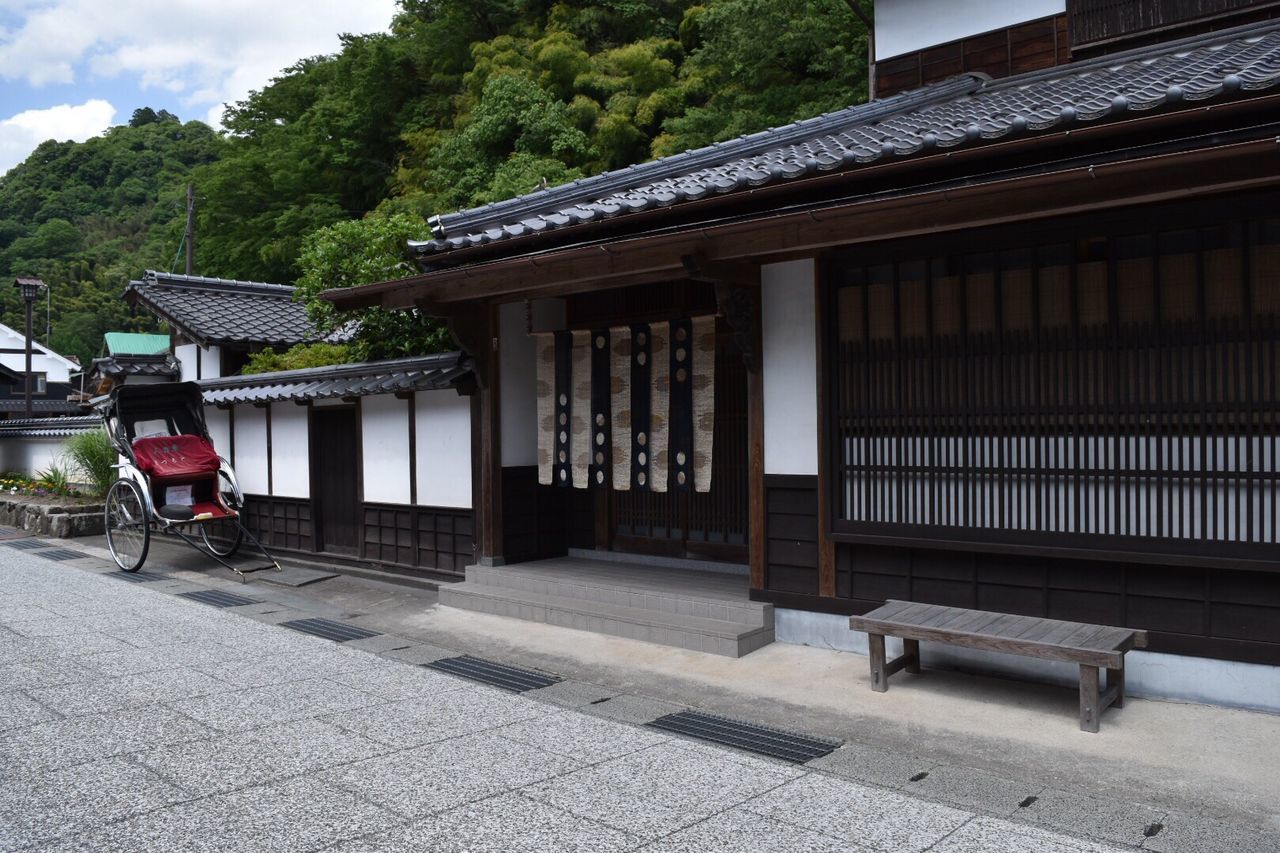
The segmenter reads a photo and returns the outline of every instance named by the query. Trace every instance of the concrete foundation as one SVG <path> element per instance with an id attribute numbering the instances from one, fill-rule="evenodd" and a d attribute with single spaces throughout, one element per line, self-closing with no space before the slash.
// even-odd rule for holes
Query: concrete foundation
<path id="1" fill-rule="evenodd" d="M 1132 650 L 1126 656 L 1126 694 L 1133 696 L 1218 705 L 1280 714 L 1280 667 Z M 925 668 L 1030 680 L 1069 687 L 1078 686 L 1078 667 L 1071 664 L 922 642 L 920 655 Z M 866 634 L 848 629 L 848 617 L 839 615 L 775 608 L 775 641 L 868 655 Z M 902 654 L 901 641 L 891 638 L 886 642 L 889 655 Z"/>

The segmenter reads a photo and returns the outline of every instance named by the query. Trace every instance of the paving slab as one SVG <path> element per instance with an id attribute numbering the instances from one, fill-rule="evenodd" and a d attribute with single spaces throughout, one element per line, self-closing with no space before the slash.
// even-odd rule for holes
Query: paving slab
<path id="1" fill-rule="evenodd" d="M 565 711 L 501 727 L 493 731 L 497 735 L 587 764 L 609 760 L 669 741 L 669 737 L 658 731 L 589 716 L 573 711 Z"/>
<path id="2" fill-rule="evenodd" d="M 1172 812 L 1163 818 L 1161 830 L 1144 842 L 1143 849 L 1156 851 L 1160 853 L 1240 853 L 1277 853 L 1280 849 L 1280 827 L 1273 833 L 1255 831 L 1214 819 Z"/>
<path id="3" fill-rule="evenodd" d="M 189 668 L 180 667 L 145 673 L 97 679 L 70 685 L 32 689 L 30 695 L 48 707 L 57 708 L 61 715 L 71 717 L 101 714 L 106 712 L 228 691 L 236 689 L 226 683 Z"/>
<path id="4" fill-rule="evenodd" d="M 739 807 L 721 813 L 667 836 L 641 848 L 646 853 L 739 853 L 750 850 L 761 851 L 804 851 L 808 853 L 881 853 L 876 850 L 764 817 Z"/>
<path id="5" fill-rule="evenodd" d="M 0 850 L 40 844 L 130 816 L 190 799 L 190 795 L 147 770 L 123 758 L 116 757 L 82 764 L 0 785 Z"/>
<path id="6" fill-rule="evenodd" d="M 326 783 L 354 793 L 405 818 L 420 818 L 565 774 L 580 766 L 572 760 L 489 734 L 481 734 L 456 738 L 350 764 L 319 775 Z"/>
<path id="7" fill-rule="evenodd" d="M 536 800 L 606 824 L 650 842 L 701 821 L 800 776 L 802 771 L 750 760 L 728 752 L 699 749 L 690 744 L 672 741 L 642 750 L 574 772 L 526 789 L 524 793 Z"/>
<path id="8" fill-rule="evenodd" d="M 670 713 L 687 710 L 687 706 L 630 694 L 623 694 L 611 698 L 605 702 L 582 706 L 581 710 L 586 713 L 628 723 L 641 724 L 648 722 Z"/>
<path id="9" fill-rule="evenodd" d="M 336 572 L 302 568 L 294 566 L 284 566 L 280 572 L 274 571 L 255 573 L 253 580 L 274 585 L 297 588 L 333 578 L 339 577 Z"/>
<path id="10" fill-rule="evenodd" d="M 331 768 L 387 753 L 386 747 L 315 720 L 302 720 L 208 739 L 147 750 L 133 755 L 132 759 L 174 784 L 199 795 L 227 792 L 284 778 Z"/>
<path id="11" fill-rule="evenodd" d="M 413 664 L 423 664 L 433 662 L 443 658 L 456 656 L 459 652 L 434 645 L 415 642 L 406 648 L 383 651 L 377 653 L 382 657 L 404 663 Z"/>
<path id="12" fill-rule="evenodd" d="M 931 853 L 1037 853 L 1121 853 L 1121 849 L 1095 842 L 1071 838 L 1031 827 L 986 817 L 975 817 L 929 849 Z"/>
<path id="13" fill-rule="evenodd" d="M 345 648 L 373 652 L 389 651 L 406 649 L 414 644 L 412 640 L 393 634 L 382 633 L 377 636 L 348 641 L 342 644 Z M 359 624 L 358 621 L 346 620 L 351 624 Z"/>
<path id="14" fill-rule="evenodd" d="M 27 694 L 16 690 L 0 690 L 0 731 L 25 727 L 51 720 L 58 719 L 61 715 L 52 711 Z"/>
<path id="15" fill-rule="evenodd" d="M 168 706 L 212 729 L 224 732 L 241 731 L 289 721 L 316 717 L 354 709 L 363 709 L 385 702 L 382 698 L 324 679 L 308 679 L 171 701 Z"/>
<path id="16" fill-rule="evenodd" d="M 833 752 L 808 762 L 807 767 L 847 779 L 897 789 L 909 784 L 911 778 L 925 772 L 929 772 L 937 765 L 936 761 L 927 757 L 900 751 L 893 751 L 855 742 L 847 742 Z"/>
<path id="17" fill-rule="evenodd" d="M 154 706 L 138 709 L 130 709 L 96 716 L 69 718 L 0 733 L 0 766 L 10 767 L 10 778 L 21 780 L 37 774 L 81 763 L 164 745 L 208 738 L 212 731 L 190 718 L 163 707 Z"/>
<path id="18" fill-rule="evenodd" d="M 1002 817 L 1006 817 L 1019 811 L 1021 803 L 1029 797 L 1037 796 L 1044 788 L 1044 784 L 1008 778 L 982 770 L 944 765 L 939 765 L 928 771 L 928 775 L 902 785 L 903 792 L 925 797 L 971 810 Z"/>
<path id="19" fill-rule="evenodd" d="M 470 688 L 468 682 L 423 667 L 384 662 L 381 658 L 373 658 L 364 668 L 347 670 L 326 675 L 325 679 L 392 701 L 417 699 Z"/>
<path id="20" fill-rule="evenodd" d="M 961 826 L 973 815 L 969 812 L 923 801 L 895 792 L 866 786 L 817 774 L 809 774 L 749 800 L 743 807 L 755 813 L 851 842 L 897 853 L 926 850 Z"/>
<path id="21" fill-rule="evenodd" d="M 7 688 L 18 689 L 28 689 L 87 681 L 99 677 L 98 672 L 66 659 L 41 660 L 14 662 L 0 662 L 0 684 Z M 0 651 L 0 661 L 7 660 Z"/>
<path id="22" fill-rule="evenodd" d="M 315 850 L 396 824 L 396 817 L 352 794 L 334 790 L 312 779 L 294 779 L 189 802 L 137 816 L 47 847 L 51 851 L 189 851 L 193 852 L 241 850 L 268 853 L 276 851 Z"/>
<path id="23" fill-rule="evenodd" d="M 1017 820 L 1086 835 L 1106 842 L 1138 846 L 1147 840 L 1145 832 L 1150 825 L 1163 822 L 1165 812 L 1139 804 L 1110 798 L 1106 799 L 1049 788 L 1038 793 L 1036 802 L 1017 812 Z"/>
<path id="24" fill-rule="evenodd" d="M 471 687 L 460 682 L 462 688 L 417 696 L 412 698 L 325 716 L 325 722 L 391 747 L 406 748 L 471 734 L 475 734 L 524 720 L 551 715 L 555 710 L 546 705 Z"/>
<path id="25" fill-rule="evenodd" d="M 407 826 L 338 845 L 330 853 L 417 853 L 428 850 L 446 853 L 539 853 L 552 850 L 566 853 L 588 853 L 633 850 L 638 840 L 625 833 L 511 792 L 447 811 L 433 818 L 412 823 Z"/>
<path id="26" fill-rule="evenodd" d="M 528 698 L 570 708 L 582 708 L 589 705 L 601 704 L 621 695 L 619 691 L 590 683 L 567 679 L 544 688 L 528 691 L 523 695 Z"/>

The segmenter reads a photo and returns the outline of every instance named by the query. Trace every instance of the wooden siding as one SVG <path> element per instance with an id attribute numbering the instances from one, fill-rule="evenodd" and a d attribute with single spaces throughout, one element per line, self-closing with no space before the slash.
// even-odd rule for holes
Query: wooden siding
<path id="1" fill-rule="evenodd" d="M 465 567 L 475 562 L 474 539 L 474 517 L 471 510 L 375 503 L 364 503 L 363 508 L 363 558 L 401 569 L 417 569 L 460 576 L 465 574 Z"/>
<path id="2" fill-rule="evenodd" d="M 1058 15 L 1024 23 L 1011 27 L 971 36 L 918 51 L 879 61 L 875 65 L 876 97 L 881 98 L 942 80 L 966 72 L 982 72 L 998 78 L 1055 66 L 1067 62 L 1069 57 L 1066 15 Z"/>
<path id="3" fill-rule="evenodd" d="M 245 495 L 244 524 L 268 549 L 273 547 L 296 551 L 316 551 L 311 502 L 307 499 L 284 498 L 259 495 Z"/>
<path id="4" fill-rule="evenodd" d="M 810 595 L 816 595 L 819 590 L 818 567 L 818 477 L 814 475 L 764 475 L 765 500 L 765 588 L 777 592 Z"/>
<path id="5" fill-rule="evenodd" d="M 1139 43 L 1180 37 L 1274 17 L 1280 9 L 1280 3 L 1255 0 L 1145 0 L 1139 3 L 1128 0 L 1068 0 L 1067 11 L 1073 53 L 1096 47 L 1124 49 Z"/>

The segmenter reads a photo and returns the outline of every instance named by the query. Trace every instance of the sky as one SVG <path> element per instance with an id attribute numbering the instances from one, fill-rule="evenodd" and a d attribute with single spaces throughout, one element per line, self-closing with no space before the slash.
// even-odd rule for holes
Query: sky
<path id="1" fill-rule="evenodd" d="M 281 70 L 306 57 L 338 51 L 340 33 L 384 32 L 396 11 L 396 0 L 0 0 L 0 175 L 21 161 L 45 139 L 84 141 L 113 125 L 127 123 L 135 109 L 145 106 L 219 126 L 224 104 L 233 103 L 269 83 Z"/>

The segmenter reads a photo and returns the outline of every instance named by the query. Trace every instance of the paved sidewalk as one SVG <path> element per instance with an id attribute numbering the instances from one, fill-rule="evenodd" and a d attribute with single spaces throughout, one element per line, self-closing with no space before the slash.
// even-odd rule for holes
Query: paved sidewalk
<path id="1" fill-rule="evenodd" d="M 626 850 L 987 851 L 1099 851 L 1116 849 L 798 767 L 696 743 L 563 707 L 555 687 L 518 696 L 171 596 L 183 582 L 128 583 L 103 574 L 99 559 L 58 563 L 7 547 L 0 549 L 0 850 Z"/>

